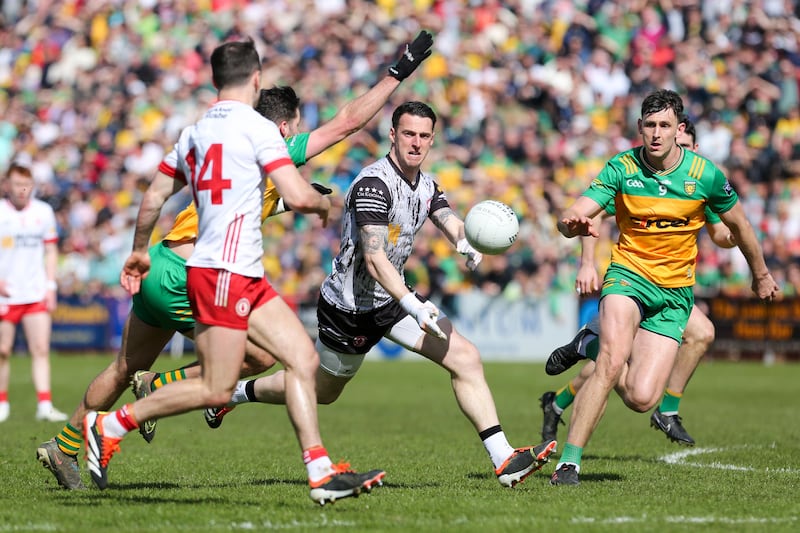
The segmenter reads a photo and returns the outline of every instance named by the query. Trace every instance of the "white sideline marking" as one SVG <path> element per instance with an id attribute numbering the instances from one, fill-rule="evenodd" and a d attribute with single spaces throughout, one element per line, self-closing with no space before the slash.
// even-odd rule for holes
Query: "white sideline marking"
<path id="1" fill-rule="evenodd" d="M 671 464 L 695 467 L 704 467 L 724 470 L 745 471 L 756 471 L 754 467 L 731 464 L 725 464 L 717 462 L 703 463 L 690 462 L 686 460 L 689 457 L 705 454 L 709 454 L 721 452 L 738 448 L 740 449 L 749 447 L 745 445 L 723 448 L 716 447 L 702 448 L 694 448 L 683 450 L 660 457 L 659 460 Z M 796 469 L 781 467 L 783 468 L 765 468 L 764 472 L 796 473 L 800 473 L 800 470 Z"/>
<path id="2" fill-rule="evenodd" d="M 56 531 L 60 528 L 57 524 L 45 523 L 34 524 L 29 522 L 24 524 L 6 524 L 0 525 L 0 532 L 32 531 Z"/>
<path id="3" fill-rule="evenodd" d="M 707 516 L 673 516 L 671 517 L 664 517 L 660 519 L 656 518 L 656 521 L 661 520 L 667 523 L 715 524 L 735 525 L 754 524 L 768 524 L 772 525 L 779 524 L 794 523 L 798 521 L 798 517 L 777 518 L 775 517 L 755 517 L 735 518 Z M 591 517 L 574 517 L 569 521 L 574 524 L 622 524 L 653 523 L 654 518 L 643 515 L 639 517 L 624 516 L 599 519 Z"/>

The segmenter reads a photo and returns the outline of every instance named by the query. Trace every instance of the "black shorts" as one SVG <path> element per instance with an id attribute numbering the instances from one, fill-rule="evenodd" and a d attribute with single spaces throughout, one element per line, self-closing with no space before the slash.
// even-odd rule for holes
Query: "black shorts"
<path id="1" fill-rule="evenodd" d="M 394 300 L 385 306 L 365 313 L 354 313 L 337 308 L 331 304 L 320 295 L 318 299 L 317 314 L 319 339 L 325 346 L 338 353 L 351 354 L 365 354 L 382 339 L 393 326 L 409 315 L 400 306 L 399 301 Z M 425 302 L 426 300 L 415 294 L 420 301 Z"/>

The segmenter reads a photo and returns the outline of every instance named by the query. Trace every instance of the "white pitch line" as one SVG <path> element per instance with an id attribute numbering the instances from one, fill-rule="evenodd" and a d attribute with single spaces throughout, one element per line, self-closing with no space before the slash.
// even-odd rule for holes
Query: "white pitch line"
<path id="1" fill-rule="evenodd" d="M 736 446 L 724 448 L 715 447 L 703 448 L 692 448 L 673 453 L 660 457 L 658 460 L 671 464 L 695 467 L 704 467 L 724 470 L 743 471 L 757 471 L 754 467 L 731 464 L 726 464 L 717 462 L 705 463 L 701 463 L 686 461 L 687 458 L 699 455 L 716 453 L 739 448 L 746 448 L 750 446 Z M 764 468 L 765 472 L 793 473 L 792 474 L 800 473 L 800 470 L 789 468 Z"/>
<path id="2" fill-rule="evenodd" d="M 749 517 L 737 518 L 706 516 L 681 516 L 665 517 L 662 519 L 644 515 L 639 517 L 629 516 L 623 516 L 603 518 L 585 517 L 574 517 L 569 521 L 574 524 L 626 524 L 651 523 L 661 521 L 668 523 L 695 524 L 717 524 L 734 525 L 757 524 L 781 524 L 794 523 L 798 521 L 798 517 L 789 517 L 785 518 L 771 517 Z"/>

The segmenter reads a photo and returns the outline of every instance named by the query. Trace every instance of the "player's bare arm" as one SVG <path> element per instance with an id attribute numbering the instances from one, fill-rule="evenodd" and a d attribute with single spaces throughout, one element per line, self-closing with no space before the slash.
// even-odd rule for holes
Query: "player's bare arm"
<path id="1" fill-rule="evenodd" d="M 443 207 L 431 213 L 430 217 L 435 226 L 447 237 L 450 242 L 456 246 L 456 250 L 461 254 L 467 257 L 466 265 L 471 270 L 475 270 L 481 262 L 483 255 L 472 247 L 466 238 L 464 223 L 449 207 Z"/>
<path id="2" fill-rule="evenodd" d="M 146 277 L 150 267 L 150 258 L 147 250 L 152 232 L 159 217 L 163 206 L 167 199 L 187 185 L 180 178 L 174 178 L 162 172 L 158 171 L 145 192 L 138 212 L 133 242 L 133 249 L 131 255 L 127 258 L 120 276 L 120 282 L 123 288 L 130 294 L 135 294 L 139 292 L 142 280 Z"/>
<path id="3" fill-rule="evenodd" d="M 565 237 L 570 238 L 578 236 L 588 236 L 599 237 L 599 233 L 591 220 L 602 211 L 602 208 L 594 201 L 585 196 L 579 196 L 571 207 L 564 211 L 560 217 L 557 226 L 559 230 Z"/>
<path id="4" fill-rule="evenodd" d="M 715 245 L 722 248 L 732 248 L 736 246 L 736 240 L 731 231 L 723 222 L 718 222 L 713 224 L 709 223 L 706 224 L 706 228 L 710 238 Z"/>
<path id="5" fill-rule="evenodd" d="M 387 257 L 386 250 L 388 243 L 388 226 L 378 225 L 365 225 L 359 227 L 359 239 L 362 245 L 365 262 L 369 273 L 393 298 L 399 300 L 410 292 L 407 287 L 401 275 Z"/>
<path id="6" fill-rule="evenodd" d="M 310 132 L 305 157 L 309 159 L 363 128 L 383 107 L 391 95 L 405 78 L 412 74 L 425 59 L 430 56 L 433 42 L 433 35 L 426 31 L 422 31 L 414 40 L 405 47 L 404 52 L 386 76 L 367 92 L 344 105 L 330 121 Z"/>
<path id="7" fill-rule="evenodd" d="M 465 238 L 464 225 L 463 221 L 456 215 L 452 209 L 448 207 L 444 207 L 430 214 L 433 224 L 449 239 L 451 243 L 455 244 L 461 239 Z"/>
<path id="8" fill-rule="evenodd" d="M 595 253 L 597 242 L 597 237 L 593 236 L 581 236 L 581 251 L 580 264 L 576 278 L 576 290 L 578 294 L 590 294 L 600 289 L 600 278 L 595 260 Z M 604 211 L 600 211 L 592 220 L 592 226 L 599 232 L 599 227 L 603 220 L 607 215 Z"/>
<path id="9" fill-rule="evenodd" d="M 145 192 L 138 212 L 133 242 L 133 251 L 146 251 L 149 245 L 152 232 L 159 217 L 162 208 L 168 198 L 186 186 L 185 182 L 178 178 L 174 178 L 158 170 Z"/>
<path id="10" fill-rule="evenodd" d="M 768 269 L 757 237 L 745 214 L 741 203 L 737 202 L 729 211 L 720 214 L 721 220 L 730 230 L 735 240 L 746 259 L 753 277 L 752 290 L 761 300 L 771 300 L 778 295 L 779 289 Z"/>

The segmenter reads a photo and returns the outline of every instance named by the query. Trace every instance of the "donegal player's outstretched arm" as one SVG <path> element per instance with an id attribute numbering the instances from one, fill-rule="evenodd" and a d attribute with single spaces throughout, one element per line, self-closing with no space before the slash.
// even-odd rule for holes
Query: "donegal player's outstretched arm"
<path id="1" fill-rule="evenodd" d="M 405 47 L 404 52 L 395 64 L 390 69 L 387 75 L 367 92 L 344 105 L 331 120 L 310 132 L 306 150 L 306 159 L 310 159 L 364 127 L 386 103 L 391 95 L 405 78 L 411 75 L 418 67 L 431 53 L 430 49 L 433 43 L 433 35 L 426 31 L 422 31 L 415 39 Z"/>
<path id="2" fill-rule="evenodd" d="M 602 211 L 602 207 L 595 201 L 585 196 L 579 196 L 573 204 L 562 213 L 557 223 L 558 230 L 567 238 L 572 238 L 578 236 L 588 236 L 599 237 L 599 233 L 591 220 Z"/>

